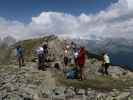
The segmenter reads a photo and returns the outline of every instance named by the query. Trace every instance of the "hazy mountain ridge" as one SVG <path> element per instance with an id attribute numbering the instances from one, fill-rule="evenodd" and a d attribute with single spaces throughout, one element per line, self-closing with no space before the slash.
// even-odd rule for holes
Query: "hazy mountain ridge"
<path id="1" fill-rule="evenodd" d="M 1 38 L 0 39 L 0 64 L 9 64 L 11 59 L 10 56 L 11 58 L 12 53 L 12 49 L 11 44 L 12 46 L 15 42 L 16 44 L 16 39 L 14 37 L 8 36 L 7 37 Z"/>
<path id="2" fill-rule="evenodd" d="M 133 40 L 129 40 L 122 38 L 115 38 L 117 39 L 109 38 L 104 38 L 106 39 L 98 40 L 90 40 L 76 39 L 73 41 L 77 41 L 75 42 L 81 45 L 83 45 L 89 49 L 94 50 L 92 51 L 96 51 L 93 49 L 98 49 L 99 51 L 99 52 L 104 50 L 111 51 L 114 53 L 116 53 L 120 51 L 124 51 L 122 52 L 126 51 L 131 52 L 133 51 L 131 50 L 133 47 Z"/>
<path id="3" fill-rule="evenodd" d="M 132 52 L 133 46 L 133 40 L 129 40 L 122 38 L 105 38 L 107 39 L 97 40 L 80 40 L 82 39 L 75 40 L 77 44 L 78 43 L 80 45 L 84 45 L 89 51 L 97 54 L 101 54 L 103 51 L 107 51 L 109 54 L 111 58 L 112 62 L 113 63 L 119 65 L 124 65 L 132 67 L 133 66 L 132 62 L 133 56 L 133 50 Z"/>
<path id="4" fill-rule="evenodd" d="M 6 36 L 8 37 L 0 38 L 0 46 L 3 45 L 8 46 L 13 45 L 16 41 L 16 39 L 15 38 L 11 36 Z"/>

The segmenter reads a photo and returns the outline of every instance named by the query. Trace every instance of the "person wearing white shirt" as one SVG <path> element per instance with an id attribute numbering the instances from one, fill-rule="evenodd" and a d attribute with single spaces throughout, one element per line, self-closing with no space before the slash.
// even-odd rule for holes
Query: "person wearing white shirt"
<path id="1" fill-rule="evenodd" d="M 38 55 L 41 54 L 43 54 L 43 50 L 44 52 L 43 47 L 38 47 L 36 51 Z"/>
<path id="2" fill-rule="evenodd" d="M 107 75 L 110 74 L 108 72 L 108 68 L 109 68 L 111 61 L 110 63 L 110 59 L 107 53 L 103 53 L 103 59 L 104 71 L 103 73 Z"/>
<path id="3" fill-rule="evenodd" d="M 78 58 L 79 53 L 77 49 L 74 53 L 74 55 L 75 65 L 78 65 L 78 60 L 77 62 Z"/>
<path id="4" fill-rule="evenodd" d="M 44 51 L 43 47 L 39 46 L 41 47 L 38 47 L 36 51 L 38 58 L 38 68 L 39 70 L 43 69 L 44 63 Z"/>
<path id="5" fill-rule="evenodd" d="M 109 54 L 104 54 L 104 60 L 105 64 L 108 63 L 106 64 L 110 64 L 110 59 L 108 55 Z"/>

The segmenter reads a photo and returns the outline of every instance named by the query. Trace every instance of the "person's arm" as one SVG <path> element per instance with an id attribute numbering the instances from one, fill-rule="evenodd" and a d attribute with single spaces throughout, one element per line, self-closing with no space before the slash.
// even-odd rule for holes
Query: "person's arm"
<path id="1" fill-rule="evenodd" d="M 25 50 L 26 49 L 22 48 L 23 56 L 25 54 Z"/>

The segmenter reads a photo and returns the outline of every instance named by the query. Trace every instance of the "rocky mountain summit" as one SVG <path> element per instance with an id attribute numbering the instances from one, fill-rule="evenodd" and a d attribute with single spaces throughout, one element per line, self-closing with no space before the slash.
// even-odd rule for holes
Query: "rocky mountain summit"
<path id="1" fill-rule="evenodd" d="M 15 63 L 15 54 L 14 49 L 15 45 L 14 44 L 11 48 L 12 50 L 10 58 L 11 59 L 10 64 L 3 65 L 2 63 L 0 66 L 0 100 L 133 100 L 133 73 L 129 70 L 124 69 L 118 66 L 111 66 L 109 69 L 110 76 L 104 76 L 98 71 L 101 66 L 100 56 L 87 52 L 87 59 L 85 67 L 85 73 L 87 78 L 88 79 L 84 81 L 80 81 L 76 79 L 74 80 L 67 79 L 65 74 L 62 72 L 63 64 L 63 49 L 65 45 L 66 41 L 58 38 L 59 37 L 53 36 L 48 36 L 46 37 L 37 39 L 33 39 L 21 41 L 18 43 L 21 43 L 26 50 L 25 52 L 26 66 L 19 68 Z M 44 64 L 46 64 L 47 70 L 45 71 L 41 71 L 37 69 L 37 67 L 36 56 L 35 51 L 38 46 L 45 41 L 48 41 L 49 47 L 48 62 Z M 59 70 L 53 67 L 55 63 L 59 63 L 60 67 L 60 69 Z M 70 64 L 70 68 L 72 68 L 76 65 Z M 71 54 L 70 52 L 70 56 L 71 58 Z"/>

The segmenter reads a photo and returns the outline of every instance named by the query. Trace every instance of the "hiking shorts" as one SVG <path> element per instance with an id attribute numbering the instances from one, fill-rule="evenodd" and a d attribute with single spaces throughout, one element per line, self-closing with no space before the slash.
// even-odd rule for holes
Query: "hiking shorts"
<path id="1" fill-rule="evenodd" d="M 23 55 L 17 55 L 18 60 L 19 59 L 23 59 Z"/>

